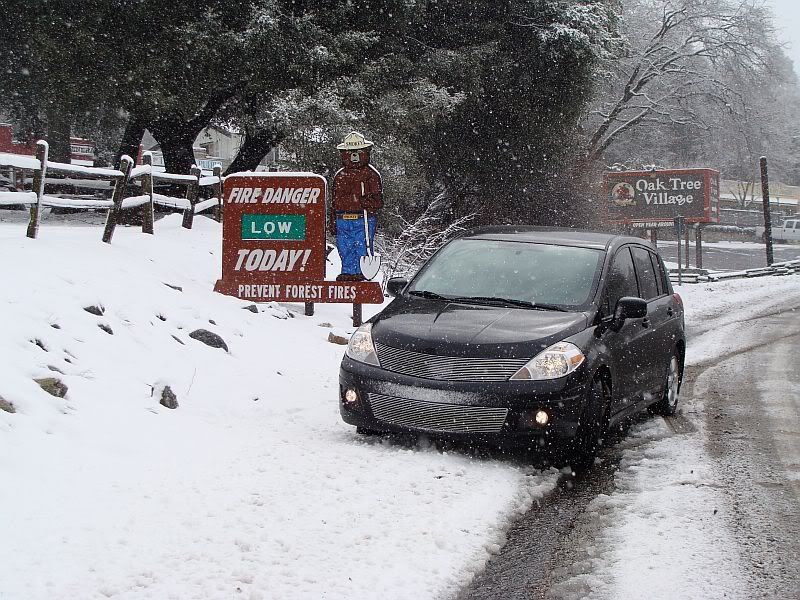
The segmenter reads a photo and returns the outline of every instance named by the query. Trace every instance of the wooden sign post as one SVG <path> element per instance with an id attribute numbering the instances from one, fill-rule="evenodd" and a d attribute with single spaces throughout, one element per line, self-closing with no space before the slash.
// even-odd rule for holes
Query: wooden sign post
<path id="1" fill-rule="evenodd" d="M 324 177 L 311 173 L 277 173 L 238 173 L 226 177 L 223 192 L 223 230 L 222 279 L 218 280 L 214 289 L 218 292 L 257 302 L 303 302 L 306 306 L 306 314 L 313 314 L 313 303 L 379 304 L 384 301 L 380 283 L 365 281 L 325 281 L 326 246 L 325 242 L 327 185 Z M 357 312 L 354 308 L 354 326 Z"/>

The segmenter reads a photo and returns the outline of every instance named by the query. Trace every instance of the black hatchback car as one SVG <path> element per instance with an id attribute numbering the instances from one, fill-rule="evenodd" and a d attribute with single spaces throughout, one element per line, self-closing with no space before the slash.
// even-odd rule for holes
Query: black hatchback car
<path id="1" fill-rule="evenodd" d="M 639 238 L 564 229 L 528 228 L 481 228 L 448 243 L 435 254 L 411 280 L 391 279 L 387 290 L 396 298 L 380 313 L 353 333 L 340 369 L 340 412 L 345 422 L 357 426 L 359 433 L 413 431 L 448 437 L 478 437 L 487 441 L 516 441 L 541 446 L 556 442 L 592 456 L 610 426 L 644 407 L 668 415 L 676 409 L 686 346 L 682 300 L 673 290 L 662 261 L 651 245 Z"/>

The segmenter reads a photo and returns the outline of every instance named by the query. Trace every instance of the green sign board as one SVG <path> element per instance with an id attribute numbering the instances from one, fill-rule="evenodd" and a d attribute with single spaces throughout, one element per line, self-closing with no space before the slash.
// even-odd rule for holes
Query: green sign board
<path id="1" fill-rule="evenodd" d="M 286 215 L 262 214 L 244 214 L 240 216 L 242 221 L 241 240 L 305 240 L 306 234 L 306 219 L 305 215 L 294 214 Z"/>

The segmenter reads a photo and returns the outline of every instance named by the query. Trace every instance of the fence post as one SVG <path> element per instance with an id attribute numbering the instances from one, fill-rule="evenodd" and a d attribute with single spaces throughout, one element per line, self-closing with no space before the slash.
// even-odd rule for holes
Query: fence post
<path id="1" fill-rule="evenodd" d="M 685 267 L 688 269 L 690 266 L 690 234 L 689 227 L 687 224 L 684 228 L 685 255 Z"/>
<path id="2" fill-rule="evenodd" d="M 195 181 L 188 185 L 186 197 L 190 205 L 188 209 L 184 210 L 182 225 L 183 228 L 192 229 L 193 224 L 195 204 L 196 204 L 199 194 L 199 182 L 201 175 L 201 169 L 194 164 L 191 169 L 191 175 L 195 177 Z"/>
<path id="3" fill-rule="evenodd" d="M 222 170 L 222 166 L 216 165 L 213 170 L 213 175 L 217 178 L 217 182 L 214 185 L 214 192 L 218 200 L 218 204 L 215 210 L 216 210 L 217 221 L 221 222 L 223 213 L 223 191 Z"/>
<path id="4" fill-rule="evenodd" d="M 133 159 L 127 155 L 123 155 L 120 160 L 120 169 L 123 175 L 122 178 L 116 180 L 112 196 L 112 204 L 109 209 L 102 239 L 103 242 L 110 244 L 116 227 L 123 199 L 133 165 Z"/>
<path id="5" fill-rule="evenodd" d="M 699 270 L 703 268 L 702 253 L 702 224 L 697 222 L 696 229 L 696 266 Z"/>
<path id="6" fill-rule="evenodd" d="M 149 152 L 145 152 L 142 157 L 142 161 L 144 165 L 148 165 L 150 168 L 149 172 L 143 176 L 142 183 L 142 189 L 143 193 L 149 195 L 149 202 L 143 205 L 142 233 L 154 234 L 154 179 L 152 173 L 152 154 Z"/>
<path id="7" fill-rule="evenodd" d="M 683 281 L 682 268 L 682 243 L 681 238 L 684 226 L 684 217 L 680 216 L 676 216 L 674 219 L 674 223 L 677 245 L 678 280 L 678 284 L 682 285 Z"/>
<path id="8" fill-rule="evenodd" d="M 37 196 L 37 203 L 30 208 L 30 219 L 27 231 L 27 238 L 36 239 L 38 232 L 41 214 L 42 201 L 44 192 L 44 185 L 46 174 L 49 149 L 47 142 L 40 139 L 37 143 L 36 157 L 40 164 L 40 168 L 34 171 L 34 175 L 32 185 L 32 190 Z"/>

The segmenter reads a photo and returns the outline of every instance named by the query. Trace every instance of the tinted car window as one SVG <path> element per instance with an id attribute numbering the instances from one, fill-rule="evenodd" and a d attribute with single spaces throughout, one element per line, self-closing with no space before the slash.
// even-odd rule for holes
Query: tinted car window
<path id="1" fill-rule="evenodd" d="M 626 247 L 618 251 L 615 255 L 608 274 L 605 296 L 604 297 L 603 306 L 605 314 L 611 314 L 619 299 L 626 296 L 639 296 L 634 267 L 629 249 Z"/>
<path id="2" fill-rule="evenodd" d="M 650 253 L 650 257 L 653 264 L 654 271 L 656 275 L 656 279 L 658 286 L 659 295 L 667 294 L 669 289 L 667 283 L 667 275 L 662 263 L 657 255 L 653 253 Z"/>
<path id="3" fill-rule="evenodd" d="M 633 247 L 632 251 L 640 288 L 641 296 L 644 300 L 649 300 L 658 296 L 659 294 L 658 286 L 652 262 L 650 258 L 650 252 L 643 248 Z"/>
<path id="4" fill-rule="evenodd" d="M 574 307 L 586 304 L 595 286 L 603 256 L 600 250 L 548 244 L 477 239 L 462 239 L 451 242 L 436 255 L 413 281 L 410 291 L 428 291 L 447 297 L 499 297 L 538 303 Z"/>

